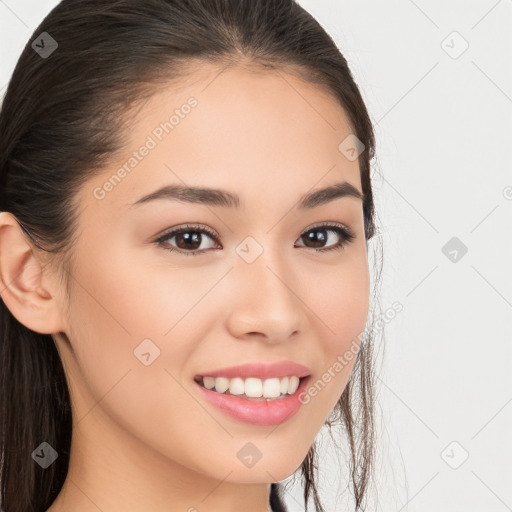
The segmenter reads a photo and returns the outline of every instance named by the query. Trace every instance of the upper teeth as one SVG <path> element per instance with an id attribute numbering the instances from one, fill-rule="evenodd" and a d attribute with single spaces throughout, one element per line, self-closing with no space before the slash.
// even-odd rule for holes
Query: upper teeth
<path id="1" fill-rule="evenodd" d="M 257 397 L 272 398 L 280 397 L 280 394 L 292 394 L 297 390 L 299 383 L 299 377 L 295 376 L 280 378 L 269 378 L 263 380 L 259 378 L 248 378 L 244 379 L 237 377 L 230 379 L 223 377 L 205 377 L 203 379 L 203 384 L 207 389 L 211 389 L 215 388 L 215 392 L 224 393 L 229 389 L 229 394 L 240 395 L 244 394 L 248 397 L 259 398 Z"/>

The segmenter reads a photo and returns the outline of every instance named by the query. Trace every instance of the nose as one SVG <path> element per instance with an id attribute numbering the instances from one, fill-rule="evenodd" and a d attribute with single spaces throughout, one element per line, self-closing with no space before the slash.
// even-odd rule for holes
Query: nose
<path id="1" fill-rule="evenodd" d="M 298 276 L 291 267 L 287 267 L 279 256 L 274 257 L 265 251 L 254 262 L 248 263 L 242 260 L 238 261 L 231 274 L 232 289 L 227 321 L 227 328 L 235 338 L 260 339 L 273 344 L 283 342 L 305 330 L 306 323 L 307 297 L 305 297 L 306 291 Z"/>

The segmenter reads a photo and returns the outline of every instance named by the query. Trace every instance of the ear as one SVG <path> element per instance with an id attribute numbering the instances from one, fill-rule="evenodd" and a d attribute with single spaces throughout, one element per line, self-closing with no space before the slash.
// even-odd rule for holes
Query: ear
<path id="1" fill-rule="evenodd" d="M 0 296 L 7 307 L 17 320 L 31 330 L 43 334 L 50 334 L 64 331 L 61 313 L 54 296 L 57 289 L 52 290 L 52 283 L 47 276 L 43 274 L 43 266 L 34 254 L 33 247 L 15 217 L 9 212 L 0 212 Z"/>

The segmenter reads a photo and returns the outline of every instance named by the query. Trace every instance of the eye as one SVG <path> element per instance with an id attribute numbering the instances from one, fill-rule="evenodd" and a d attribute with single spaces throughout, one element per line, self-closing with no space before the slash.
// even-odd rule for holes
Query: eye
<path id="1" fill-rule="evenodd" d="M 196 255 L 206 249 L 205 246 L 201 247 L 203 235 L 206 235 L 210 238 L 218 242 L 217 237 L 213 231 L 204 227 L 200 228 L 186 224 L 188 225 L 170 231 L 158 238 L 155 242 L 164 246 L 167 250 L 176 251 L 186 255 Z M 176 244 L 179 246 L 176 248 L 169 244 L 164 242 L 171 239 L 176 237 Z"/>
<path id="2" fill-rule="evenodd" d="M 177 252 L 187 255 L 198 255 L 213 247 L 203 247 L 204 235 L 219 244 L 218 236 L 209 228 L 196 226 L 188 224 L 179 228 L 173 229 L 160 236 L 155 242 L 168 250 Z M 336 223 L 320 223 L 302 234 L 299 240 L 305 239 L 308 244 L 313 244 L 313 247 L 305 246 L 317 252 L 325 252 L 331 250 L 343 248 L 355 238 L 355 235 L 351 229 L 346 226 Z M 341 240 L 325 247 L 321 247 L 337 236 Z M 176 245 L 166 242 L 175 238 Z"/>
<path id="3" fill-rule="evenodd" d="M 312 249 L 318 252 L 324 252 L 337 249 L 342 249 L 352 241 L 355 237 L 355 235 L 351 229 L 338 223 L 323 223 L 311 228 L 302 235 L 299 240 L 304 239 L 313 244 Z M 336 239 L 336 236 L 340 238 L 340 241 L 326 247 L 321 247 L 325 243 L 329 242 L 329 240 Z M 331 232 L 331 236 L 327 235 Z M 321 248 L 316 248 L 320 246 Z"/>

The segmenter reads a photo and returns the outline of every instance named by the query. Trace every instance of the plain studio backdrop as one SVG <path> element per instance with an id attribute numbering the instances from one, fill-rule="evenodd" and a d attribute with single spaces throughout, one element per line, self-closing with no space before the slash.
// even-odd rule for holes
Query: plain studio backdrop
<path id="1" fill-rule="evenodd" d="M 460 1 L 395 0 L 386 2 L 354 0 L 300 0 L 300 4 L 312 13 L 332 36 L 347 59 L 369 109 L 377 136 L 377 157 L 374 163 L 373 180 L 384 248 L 384 268 L 382 284 L 382 312 L 398 301 L 404 308 L 384 325 L 385 350 L 378 381 L 379 414 L 377 496 L 371 510 L 423 512 L 500 512 L 512 509 L 512 253 L 512 163 L 512 0 Z M 18 57 L 38 24 L 58 2 L 46 0 L 0 0 L 0 94 L 2 98 Z M 346 490 L 346 461 L 336 460 L 334 446 L 324 429 L 318 436 L 321 449 L 320 495 L 328 512 L 349 510 L 350 497 Z M 300 487 L 292 484 L 285 498 L 291 512 L 304 510 Z"/>

